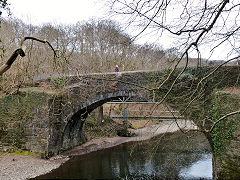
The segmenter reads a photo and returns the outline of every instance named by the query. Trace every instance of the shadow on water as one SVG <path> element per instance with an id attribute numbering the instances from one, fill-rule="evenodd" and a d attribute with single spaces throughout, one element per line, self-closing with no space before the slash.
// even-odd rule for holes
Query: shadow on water
<path id="1" fill-rule="evenodd" d="M 189 133 L 187 136 L 179 132 L 172 134 L 168 134 L 145 141 L 122 144 L 116 147 L 107 149 L 101 151 L 95 152 L 81 156 L 76 156 L 55 170 L 45 175 L 37 177 L 36 179 L 122 179 L 120 178 L 127 179 L 212 179 L 212 158 L 207 141 L 202 134 L 194 132 Z"/>

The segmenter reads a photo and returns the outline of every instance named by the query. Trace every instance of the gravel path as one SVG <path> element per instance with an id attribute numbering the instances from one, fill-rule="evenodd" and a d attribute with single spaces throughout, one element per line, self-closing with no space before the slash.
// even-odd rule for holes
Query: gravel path
<path id="1" fill-rule="evenodd" d="M 133 130 L 133 132 L 138 136 L 134 137 L 116 137 L 110 138 L 94 139 L 84 144 L 73 149 L 63 153 L 61 156 L 57 156 L 52 158 L 48 160 L 41 159 L 37 157 L 12 155 L 0 156 L 0 180 L 22 180 L 32 178 L 49 172 L 54 169 L 58 168 L 61 164 L 65 162 L 69 159 L 67 156 L 80 155 L 100 150 L 118 145 L 122 143 L 133 141 L 139 141 L 149 139 L 155 136 L 165 133 L 170 132 L 174 132 L 179 130 L 179 126 L 182 129 L 188 130 L 192 129 L 196 129 L 196 126 L 190 121 L 177 120 L 178 125 L 173 121 L 165 121 L 159 124 L 146 127 L 141 129 Z"/>

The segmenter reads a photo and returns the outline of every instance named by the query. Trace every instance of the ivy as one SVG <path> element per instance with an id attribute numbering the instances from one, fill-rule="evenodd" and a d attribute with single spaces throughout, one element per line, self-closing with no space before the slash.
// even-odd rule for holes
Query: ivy
<path id="1" fill-rule="evenodd" d="M 213 130 L 212 134 L 212 138 L 214 146 L 214 152 L 216 156 L 220 156 L 225 152 L 233 137 L 234 133 L 235 132 L 237 128 L 237 124 L 235 120 L 233 119 L 237 117 L 229 117 L 226 119 L 217 124 Z M 212 118 L 213 122 L 215 122 L 224 115 L 230 112 L 237 110 L 239 105 L 238 104 L 238 99 L 230 96 L 230 95 L 225 94 L 218 92 L 215 95 L 213 99 L 213 103 L 212 108 L 210 114 L 212 114 Z"/>

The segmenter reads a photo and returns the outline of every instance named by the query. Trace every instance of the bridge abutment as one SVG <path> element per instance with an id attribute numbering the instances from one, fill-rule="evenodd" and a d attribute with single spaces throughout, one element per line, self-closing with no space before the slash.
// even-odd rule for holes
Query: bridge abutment
<path id="1" fill-rule="evenodd" d="M 59 154 L 59 152 L 66 150 L 81 144 L 86 141 L 84 127 L 84 118 L 83 118 L 77 114 L 73 117 L 73 110 L 72 105 L 68 103 L 68 99 L 65 94 L 60 93 L 51 91 L 39 91 L 39 89 L 22 89 L 20 93 L 11 98 L 11 101 L 7 98 L 5 103 L 2 105 L 8 108 L 13 107 L 13 108 L 9 109 L 9 113 L 11 113 L 9 119 L 16 120 L 16 125 L 19 124 L 19 118 L 23 119 L 21 123 L 23 124 L 24 130 L 16 129 L 15 133 L 21 130 L 22 134 L 19 134 L 19 139 L 21 139 L 23 148 L 35 153 L 40 153 L 42 158 L 47 158 Z M 14 108 L 20 109 L 27 109 L 27 110 L 19 112 L 18 117 L 14 117 L 16 113 L 15 112 Z M 19 105 L 15 103 L 16 99 L 20 99 Z M 21 101 L 27 103 L 23 105 Z"/>
<path id="2" fill-rule="evenodd" d="M 36 92 L 31 91 L 26 93 L 21 93 L 21 95 L 26 97 L 31 96 L 35 94 L 41 95 L 41 103 L 37 107 L 33 108 L 31 114 L 31 118 L 26 121 L 25 128 L 25 137 L 26 142 L 24 147 L 32 152 L 40 153 L 42 157 L 47 158 L 57 154 L 61 149 L 62 145 L 62 131 L 63 123 L 62 119 L 64 115 L 62 111 L 63 109 L 62 105 L 63 103 L 63 96 L 57 93 L 47 92 Z M 36 98 L 35 101 L 39 101 Z"/>

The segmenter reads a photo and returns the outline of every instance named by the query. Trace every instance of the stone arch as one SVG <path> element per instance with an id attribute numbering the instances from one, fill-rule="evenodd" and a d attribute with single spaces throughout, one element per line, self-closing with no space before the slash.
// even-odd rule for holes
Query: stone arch
<path id="1" fill-rule="evenodd" d="M 61 149 L 63 150 L 72 148 L 86 141 L 85 132 L 84 133 L 85 120 L 87 117 L 93 110 L 107 102 L 123 97 L 136 96 L 135 92 L 129 91 L 120 91 L 118 92 L 101 94 L 81 104 L 81 105 L 74 108 L 64 127 L 62 132 L 61 143 Z"/>

